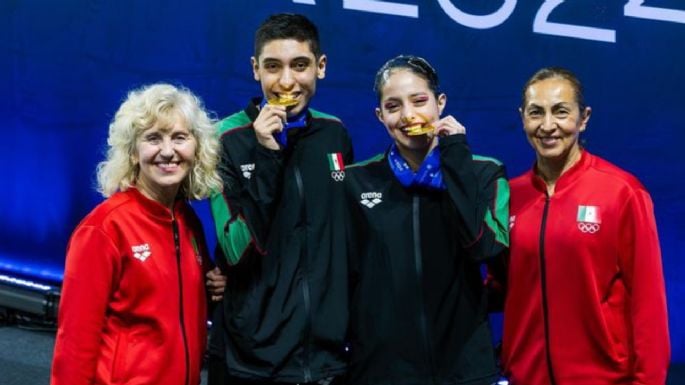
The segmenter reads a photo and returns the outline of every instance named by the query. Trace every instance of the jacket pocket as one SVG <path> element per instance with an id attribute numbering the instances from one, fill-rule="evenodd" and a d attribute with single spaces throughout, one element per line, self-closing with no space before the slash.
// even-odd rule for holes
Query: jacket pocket
<path id="1" fill-rule="evenodd" d="M 124 332 L 120 332 L 117 336 L 115 345 L 114 354 L 112 361 L 112 367 L 111 372 L 112 382 L 116 384 L 117 383 L 123 383 L 126 377 L 126 373 L 128 345 L 128 335 Z"/>
<path id="2" fill-rule="evenodd" d="M 617 360 L 625 362 L 628 357 L 628 350 L 629 338 L 627 324 L 628 317 L 626 303 L 625 304 L 626 296 L 625 289 L 621 281 L 617 281 L 612 289 L 612 293 L 601 303 L 601 307 L 605 323 L 605 330 L 607 334 L 610 345 L 609 349 Z"/>
<path id="3" fill-rule="evenodd" d="M 261 324 L 255 309 L 258 309 L 259 298 L 257 296 L 257 287 L 249 287 L 246 291 L 242 292 L 230 290 L 223 295 L 228 296 L 226 301 L 227 305 L 225 315 L 226 319 L 225 323 L 228 330 L 232 337 L 236 339 L 234 342 L 244 347 L 252 347 L 256 341 L 254 336 L 257 332 L 257 327 Z"/>
<path id="4" fill-rule="evenodd" d="M 474 329 L 472 334 L 464 344 L 459 358 L 454 367 L 455 369 L 447 382 L 451 384 L 490 384 L 496 379 L 497 371 L 495 355 L 491 336 L 489 323 L 484 321 Z"/>

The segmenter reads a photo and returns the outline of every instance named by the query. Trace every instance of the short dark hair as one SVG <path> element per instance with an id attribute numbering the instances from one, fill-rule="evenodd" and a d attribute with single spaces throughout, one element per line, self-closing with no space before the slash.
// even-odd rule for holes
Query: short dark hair
<path id="1" fill-rule="evenodd" d="M 526 93 L 529 87 L 535 83 L 544 80 L 552 78 L 559 78 L 564 79 L 570 82 L 574 90 L 576 102 L 579 106 L 581 112 L 584 111 L 586 106 L 584 100 L 583 87 L 577 76 L 570 70 L 560 67 L 546 67 L 537 71 L 525 84 L 522 91 L 521 104 L 521 108 L 524 109 L 527 101 L 526 98 Z"/>
<path id="2" fill-rule="evenodd" d="M 406 69 L 423 78 L 427 81 L 429 87 L 437 97 L 440 92 L 438 74 L 428 61 L 421 57 L 410 55 L 399 55 L 387 61 L 376 73 L 374 84 L 374 91 L 381 100 L 381 91 L 391 72 L 396 69 Z"/>
<path id="3" fill-rule="evenodd" d="M 321 54 L 318 29 L 309 19 L 304 16 L 299 14 L 283 13 L 279 13 L 270 16 L 260 25 L 255 34 L 254 47 L 254 55 L 257 59 L 262 52 L 263 46 L 274 40 L 289 39 L 293 39 L 300 42 L 308 42 L 311 50 L 315 57 L 319 58 Z"/>

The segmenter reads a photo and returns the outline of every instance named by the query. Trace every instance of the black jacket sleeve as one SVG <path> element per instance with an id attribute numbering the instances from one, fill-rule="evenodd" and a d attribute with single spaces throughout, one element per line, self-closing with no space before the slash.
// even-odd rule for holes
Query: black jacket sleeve
<path id="1" fill-rule="evenodd" d="M 220 162 L 217 169 L 223 183 L 223 190 L 221 194 L 216 194 L 211 197 L 212 205 L 212 212 L 216 226 L 217 238 L 222 253 L 230 264 L 236 264 L 248 249 L 255 248 L 258 252 L 263 253 L 274 208 L 279 197 L 282 178 L 283 160 L 283 151 L 275 151 L 267 149 L 257 143 L 230 138 L 222 138 Z M 239 164 L 231 154 L 249 151 L 247 162 L 254 163 L 254 170 L 241 170 Z M 255 146 L 251 149 L 244 149 L 245 144 Z M 247 178 L 242 174 L 246 172 L 250 173 Z"/>
<path id="2" fill-rule="evenodd" d="M 507 249 L 509 244 L 508 222 L 509 188 L 503 164 L 493 159 L 472 155 L 464 134 L 455 134 L 440 139 L 439 147 L 441 158 L 441 168 L 449 196 L 455 208 L 458 222 L 458 237 L 460 242 L 474 260 L 480 261 L 499 255 Z"/>
<path id="3" fill-rule="evenodd" d="M 275 208 L 278 203 L 281 192 L 283 173 L 283 159 L 284 155 L 282 150 L 271 150 L 257 144 L 253 150 L 254 168 L 251 176 L 246 182 L 242 183 L 238 168 L 231 162 L 222 163 L 223 167 L 220 171 L 225 187 L 224 196 L 228 204 L 231 216 L 228 222 L 230 234 L 230 227 L 233 222 L 239 221 L 245 223 L 249 233 L 249 237 L 258 251 L 264 250 Z M 242 242 L 234 242 L 234 246 L 240 247 Z"/>

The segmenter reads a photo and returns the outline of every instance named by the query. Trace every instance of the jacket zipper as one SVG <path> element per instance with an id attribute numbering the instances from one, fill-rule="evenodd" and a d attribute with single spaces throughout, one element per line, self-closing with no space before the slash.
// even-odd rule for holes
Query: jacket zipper
<path id="1" fill-rule="evenodd" d="M 311 333 L 312 316 L 311 311 L 309 279 L 308 280 L 309 256 L 307 243 L 307 230 L 305 225 L 304 234 L 304 254 L 301 260 L 302 288 L 303 301 L 305 310 L 305 325 L 303 335 L 303 369 L 304 383 L 312 382 L 312 377 L 310 365 Z M 299 167 L 295 166 L 294 169 L 295 177 L 302 209 L 301 212 L 303 220 L 306 221 L 306 206 L 304 196 L 303 183 L 301 173 Z"/>
<path id="2" fill-rule="evenodd" d="M 556 385 L 556 382 L 553 370 L 550 347 L 551 347 L 550 341 L 549 322 L 548 316 L 549 316 L 547 292 L 546 262 L 545 253 L 545 236 L 546 224 L 550 202 L 550 198 L 547 193 L 545 200 L 545 205 L 543 211 L 539 242 L 540 253 L 541 287 L 545 341 L 546 363 L 551 385 Z"/>
<path id="3" fill-rule="evenodd" d="M 427 318 L 423 298 L 424 295 L 422 285 L 423 274 L 420 229 L 420 199 L 418 195 L 413 195 L 413 231 L 415 266 L 417 278 L 417 289 L 419 305 L 419 323 L 420 331 L 422 335 L 431 377 L 434 384 L 439 384 L 436 376 L 436 372 L 431 341 L 428 332 Z"/>
<path id="4" fill-rule="evenodd" d="M 181 255 L 179 231 L 175 217 L 172 221 L 173 234 L 176 254 L 177 270 L 179 286 L 179 316 L 184 348 L 186 370 L 185 371 L 185 384 L 189 385 L 189 370 L 190 366 L 189 349 L 187 339 L 184 317 L 183 287 L 181 264 Z"/>

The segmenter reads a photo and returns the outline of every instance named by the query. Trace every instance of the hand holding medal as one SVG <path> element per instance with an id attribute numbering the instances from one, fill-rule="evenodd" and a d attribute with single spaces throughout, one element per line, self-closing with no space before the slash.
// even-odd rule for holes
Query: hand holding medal
<path id="1" fill-rule="evenodd" d="M 456 134 L 465 134 L 466 130 L 464 126 L 451 115 L 447 115 L 434 123 L 435 131 L 434 130 L 435 135 L 441 137 Z"/>

